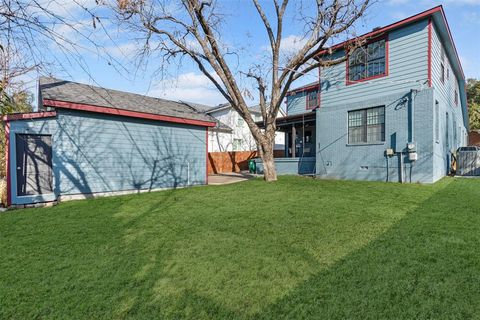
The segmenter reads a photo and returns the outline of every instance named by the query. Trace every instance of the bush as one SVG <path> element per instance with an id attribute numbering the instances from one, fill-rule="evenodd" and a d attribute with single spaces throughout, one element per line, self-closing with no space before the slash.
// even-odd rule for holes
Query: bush
<path id="1" fill-rule="evenodd" d="M 0 179 L 0 203 L 4 205 L 6 208 L 7 202 L 7 183 L 6 179 Z"/>

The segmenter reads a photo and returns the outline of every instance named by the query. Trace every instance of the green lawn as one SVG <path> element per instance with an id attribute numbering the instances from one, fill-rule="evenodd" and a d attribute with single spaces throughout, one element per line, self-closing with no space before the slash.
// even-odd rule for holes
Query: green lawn
<path id="1" fill-rule="evenodd" d="M 64 203 L 52 208 L 21 210 L 0 214 L 0 319 L 124 319 L 180 319 L 243 318 L 266 319 L 290 318 L 295 319 L 459 319 L 480 318 L 480 179 L 445 179 L 434 185 L 406 185 L 362 182 L 326 181 L 297 177 L 282 177 L 278 182 L 269 184 L 256 180 L 225 186 L 213 186 Z"/>

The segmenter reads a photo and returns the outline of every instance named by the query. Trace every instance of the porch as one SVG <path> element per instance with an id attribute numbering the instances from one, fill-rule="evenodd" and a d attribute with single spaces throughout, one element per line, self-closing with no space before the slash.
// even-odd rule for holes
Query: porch
<path id="1" fill-rule="evenodd" d="M 275 158 L 275 164 L 278 175 L 315 175 L 316 149 L 316 112 L 312 111 L 307 113 L 292 115 L 276 119 L 277 130 L 285 134 L 285 145 L 284 156 L 280 158 Z M 263 174 L 263 164 L 261 158 L 255 159 L 256 167 L 256 173 Z M 263 124 L 257 123 L 261 126 Z"/>

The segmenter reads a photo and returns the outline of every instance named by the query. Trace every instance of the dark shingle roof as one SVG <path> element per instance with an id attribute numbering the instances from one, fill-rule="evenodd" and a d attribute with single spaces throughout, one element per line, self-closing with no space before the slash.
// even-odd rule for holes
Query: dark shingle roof
<path id="1" fill-rule="evenodd" d="M 198 111 L 187 104 L 183 103 L 131 93 L 108 89 L 74 82 L 45 77 L 41 77 L 39 83 L 40 95 L 41 99 L 47 99 L 112 108 L 165 116 L 213 122 L 213 118 Z"/>
<path id="2" fill-rule="evenodd" d="M 202 104 L 195 103 L 183 101 L 180 101 L 180 102 L 189 106 L 193 108 L 199 112 L 203 113 L 208 117 L 212 120 L 211 121 L 216 123 L 216 125 L 213 129 L 213 130 L 231 133 L 233 130 L 232 128 L 219 120 L 208 113 L 211 108 L 212 110 L 212 107 L 210 106 Z"/>

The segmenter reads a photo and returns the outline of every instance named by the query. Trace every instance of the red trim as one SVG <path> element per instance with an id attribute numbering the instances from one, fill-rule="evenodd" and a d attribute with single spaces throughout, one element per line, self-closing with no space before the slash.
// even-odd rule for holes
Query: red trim
<path id="1" fill-rule="evenodd" d="M 301 87 L 294 89 L 288 92 L 287 92 L 286 96 L 294 95 L 295 94 L 310 90 L 314 89 L 319 87 L 319 83 L 314 83 L 316 84 L 308 85 L 310 86 Z"/>
<path id="2" fill-rule="evenodd" d="M 385 40 L 385 72 L 382 74 L 364 78 L 359 80 L 349 80 L 349 59 L 347 55 L 346 64 L 346 86 L 351 85 L 367 81 L 384 77 L 387 77 L 389 74 L 389 39 L 388 34 L 383 36 L 372 39 L 371 39 L 363 46 L 366 46 L 370 44 L 378 41 Z"/>
<path id="3" fill-rule="evenodd" d="M 31 119 L 42 118 L 53 117 L 57 116 L 55 111 L 51 111 L 49 112 L 41 112 L 23 113 L 13 114 L 7 115 L 3 117 L 3 120 L 8 122 L 9 121 L 22 120 Z"/>
<path id="4" fill-rule="evenodd" d="M 5 144 L 6 160 L 6 169 L 7 189 L 7 203 L 6 205 L 7 207 L 11 205 L 11 182 L 10 161 L 10 125 L 8 121 L 5 121 L 5 136 L 6 140 Z"/>
<path id="5" fill-rule="evenodd" d="M 415 22 L 433 14 L 437 12 L 443 12 L 442 5 L 438 6 L 410 17 L 399 21 L 376 30 L 367 33 L 353 39 L 348 40 L 340 43 L 329 48 L 319 51 L 317 55 L 330 54 L 335 50 L 343 48 L 348 44 L 354 40 L 375 37 L 389 31 L 410 23 Z"/>
<path id="6" fill-rule="evenodd" d="M 208 165 L 209 159 L 208 142 L 209 139 L 208 134 L 208 127 L 206 127 L 206 183 L 204 184 L 208 185 Z"/>
<path id="7" fill-rule="evenodd" d="M 432 21 L 431 16 L 428 21 L 428 86 L 431 87 L 432 87 Z"/>
<path id="8" fill-rule="evenodd" d="M 188 119 L 170 116 L 152 114 L 121 109 L 106 107 L 62 101 L 57 100 L 43 99 L 43 105 L 60 108 L 85 111 L 106 114 L 116 115 L 128 117 L 145 119 L 154 120 L 177 123 L 209 127 L 214 127 L 216 124 L 213 122 L 198 120 Z"/>
<path id="9" fill-rule="evenodd" d="M 455 43 L 453 40 L 453 36 L 452 36 L 450 28 L 443 9 L 443 6 L 440 5 L 440 10 L 442 14 L 442 17 L 446 26 L 450 40 L 452 43 L 453 48 L 455 53 L 460 70 L 462 74 L 462 79 L 465 79 L 465 77 L 462 65 L 461 64 L 460 60 L 456 47 Z"/>
<path id="10" fill-rule="evenodd" d="M 319 105 L 319 85 L 316 85 L 316 86 L 307 90 L 306 91 L 306 110 L 312 110 L 318 107 Z M 313 91 L 317 91 L 317 105 L 313 106 L 310 106 L 309 103 L 309 96 L 308 96 L 310 92 L 315 92 Z"/>
<path id="11" fill-rule="evenodd" d="M 445 25 L 456 56 L 459 67 L 462 74 L 462 79 L 465 79 L 464 71 L 463 70 L 455 43 L 452 36 L 450 28 L 443 9 L 442 5 L 437 6 L 428 10 L 407 18 L 386 26 L 382 28 L 369 32 L 360 36 L 340 43 L 329 48 L 323 49 L 318 52 L 317 57 L 321 55 L 330 54 L 339 49 L 343 49 L 346 45 L 355 40 L 359 39 L 363 39 L 373 37 L 400 27 L 406 24 L 412 23 L 418 21 L 427 17 L 431 17 L 434 13 L 440 12 Z"/>

